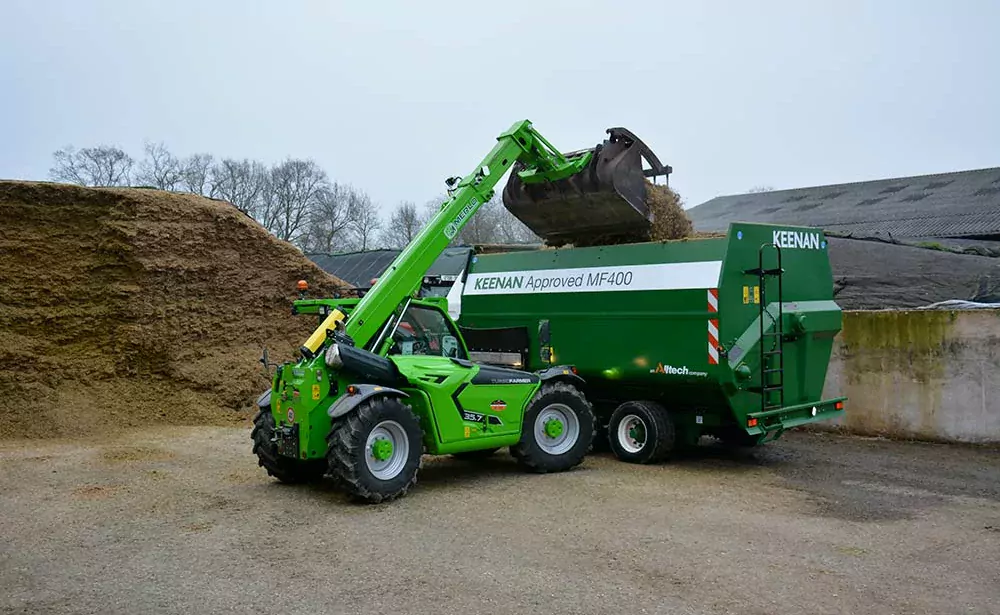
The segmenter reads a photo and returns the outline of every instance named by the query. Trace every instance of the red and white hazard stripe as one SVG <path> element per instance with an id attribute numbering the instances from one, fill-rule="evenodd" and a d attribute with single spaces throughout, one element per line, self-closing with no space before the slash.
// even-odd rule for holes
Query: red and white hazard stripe
<path id="1" fill-rule="evenodd" d="M 718 365 L 719 361 L 719 354 L 718 349 L 719 341 L 718 318 L 710 318 L 708 321 L 708 356 L 710 365 Z M 717 314 L 718 310 L 718 289 L 712 288 L 707 291 L 708 308 L 709 314 Z"/>

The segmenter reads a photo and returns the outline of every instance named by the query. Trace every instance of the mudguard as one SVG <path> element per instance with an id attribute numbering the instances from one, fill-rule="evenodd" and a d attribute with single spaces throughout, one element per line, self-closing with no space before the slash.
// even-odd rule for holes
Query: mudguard
<path id="1" fill-rule="evenodd" d="M 328 415 L 334 419 L 338 418 L 347 414 L 363 402 L 375 396 L 384 396 L 400 398 L 407 398 L 407 394 L 399 390 L 378 385 L 366 384 L 355 384 L 350 386 L 354 387 L 357 391 L 354 395 L 345 394 L 332 405 L 328 411 Z"/>
<path id="2" fill-rule="evenodd" d="M 536 372 L 542 382 L 560 380 L 568 381 L 578 385 L 586 384 L 583 378 L 572 371 L 572 366 L 566 365 L 553 366 L 543 370 Z"/>
<path id="3" fill-rule="evenodd" d="M 257 398 L 256 404 L 259 409 L 269 409 L 270 405 L 271 389 L 268 389 Z"/>

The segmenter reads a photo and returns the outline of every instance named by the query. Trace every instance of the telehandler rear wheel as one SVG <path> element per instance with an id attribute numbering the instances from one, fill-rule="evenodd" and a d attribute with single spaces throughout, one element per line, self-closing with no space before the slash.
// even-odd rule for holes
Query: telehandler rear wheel
<path id="1" fill-rule="evenodd" d="M 662 461 L 675 449 L 676 435 L 673 421 L 664 407 L 656 403 L 643 401 L 628 401 L 619 406 L 612 415 L 608 427 L 608 436 L 612 450 L 619 460 L 631 463 L 647 464 Z"/>
<path id="2" fill-rule="evenodd" d="M 337 483 L 355 497 L 374 503 L 391 500 L 404 495 L 416 482 L 422 454 L 422 432 L 419 421 L 410 408 L 393 398 L 375 398 L 361 403 L 355 411 L 334 421 L 327 439 L 328 446 L 327 461 L 329 471 Z"/>
<path id="3" fill-rule="evenodd" d="M 543 385 L 529 405 L 524 415 L 520 441 L 510 449 L 512 455 L 522 467 L 530 471 L 540 473 L 555 472 L 567 470 L 581 463 L 591 446 L 594 435 L 595 416 L 591 405 L 579 390 L 563 381 Z"/>
<path id="4" fill-rule="evenodd" d="M 269 409 L 261 409 L 254 420 L 254 427 L 251 433 L 251 437 L 253 441 L 253 452 L 257 455 L 259 466 L 263 467 L 269 475 L 284 483 L 296 484 L 319 480 L 326 471 L 326 464 L 321 460 L 306 460 L 302 461 L 279 455 L 276 442 L 272 442 L 275 429 L 275 421 Z"/>

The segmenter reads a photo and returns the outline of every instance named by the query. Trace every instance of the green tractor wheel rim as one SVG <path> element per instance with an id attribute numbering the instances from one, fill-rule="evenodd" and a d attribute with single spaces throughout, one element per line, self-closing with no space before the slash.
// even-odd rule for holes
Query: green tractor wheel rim
<path id="1" fill-rule="evenodd" d="M 380 480 L 391 480 L 400 474 L 405 467 L 408 457 L 410 443 L 405 431 L 399 423 L 390 419 L 379 423 L 372 429 L 367 438 L 365 449 L 365 461 L 369 470 L 374 477 Z"/>
<path id="2" fill-rule="evenodd" d="M 617 433 L 619 445 L 626 451 L 630 453 L 638 453 L 643 449 L 646 443 L 647 428 L 645 423 L 638 415 L 630 414 L 622 418 L 618 425 Z"/>
<path id="3" fill-rule="evenodd" d="M 580 425 L 577 415 L 569 406 L 559 403 L 546 406 L 540 411 L 534 422 L 534 434 L 536 444 L 545 452 L 552 455 L 561 455 L 572 449 L 579 439 Z"/>

